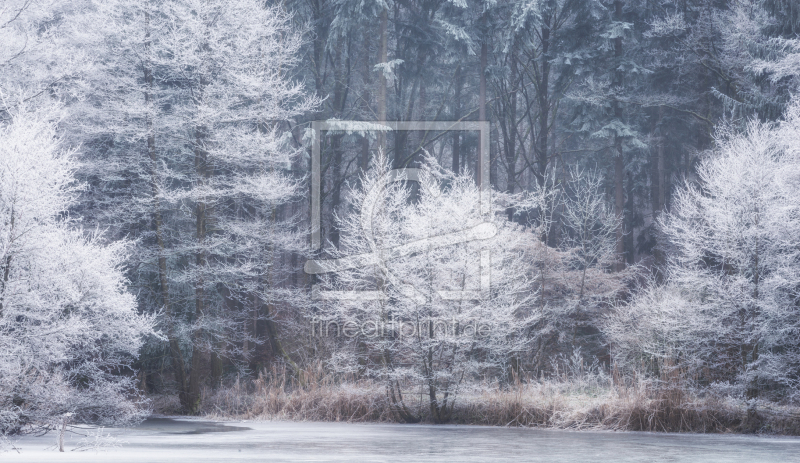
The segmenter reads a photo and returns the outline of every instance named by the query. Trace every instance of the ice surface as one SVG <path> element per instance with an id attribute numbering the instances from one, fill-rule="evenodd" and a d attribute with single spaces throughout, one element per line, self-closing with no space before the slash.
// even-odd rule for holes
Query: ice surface
<path id="1" fill-rule="evenodd" d="M 187 419 L 157 419 L 148 420 L 138 427 L 131 429 L 107 429 L 110 434 L 126 442 L 121 448 L 98 452 L 73 452 L 81 436 L 67 435 L 64 453 L 44 449 L 55 444 L 55 435 L 22 438 L 16 443 L 21 453 L 11 451 L 0 456 L 5 461 L 44 462 L 78 462 L 149 463 L 182 461 L 235 463 L 248 461 L 293 462 L 329 461 L 354 462 L 495 462 L 504 461 L 560 463 L 565 462 L 779 462 L 783 463 L 800 462 L 800 438 L 727 435 L 664 434 L 620 432 L 581 432 L 471 426 L 325 423 L 309 422 L 215 422 Z"/>

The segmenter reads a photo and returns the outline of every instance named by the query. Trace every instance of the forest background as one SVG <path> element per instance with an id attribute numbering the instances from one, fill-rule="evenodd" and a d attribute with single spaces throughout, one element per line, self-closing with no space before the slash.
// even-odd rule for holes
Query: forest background
<path id="1" fill-rule="evenodd" d="M 247 0 L 6 0 L 0 7 L 0 191 L 0 332 L 4 347 L 0 424 L 4 433 L 63 422 L 67 415 L 85 421 L 137 420 L 153 409 L 165 413 L 305 419 L 421 421 L 660 430 L 797 432 L 800 391 L 800 108 L 793 98 L 800 70 L 800 6 L 792 0 L 671 1 L 523 0 L 290 0 L 283 2 Z M 488 141 L 476 130 L 387 130 L 384 121 L 489 122 Z M 385 249 L 402 249 L 391 259 L 316 271 L 306 262 L 374 255 Z M 439 249 L 402 247 L 466 229 L 482 237 Z M 342 335 L 342 327 L 381 325 L 380 336 Z M 320 142 L 318 190 L 313 188 L 312 146 Z M 432 322 L 404 337 L 397 321 Z M 366 300 L 346 296 L 354 289 L 372 291 Z M 450 330 L 434 330 L 434 320 L 451 320 Z M 329 131 L 313 131 L 312 121 L 328 121 Z M 485 323 L 487 331 L 464 329 L 471 322 Z"/>

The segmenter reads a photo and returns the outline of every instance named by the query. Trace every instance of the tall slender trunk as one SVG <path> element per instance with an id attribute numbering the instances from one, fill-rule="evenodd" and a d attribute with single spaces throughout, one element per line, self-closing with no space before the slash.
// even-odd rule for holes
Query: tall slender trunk
<path id="1" fill-rule="evenodd" d="M 370 58 L 368 55 L 364 60 L 364 69 L 363 73 L 364 87 L 361 98 L 361 106 L 363 112 L 366 118 L 371 111 L 370 104 L 371 98 L 370 89 L 372 85 L 371 69 L 370 64 Z M 359 162 L 359 167 L 362 172 L 366 172 L 369 166 L 370 152 L 370 144 L 369 137 L 365 135 L 361 140 L 361 150 Z"/>
<path id="2" fill-rule="evenodd" d="M 388 63 L 388 6 L 381 11 L 380 20 L 380 63 Z M 379 78 L 378 101 L 378 121 L 382 122 L 386 121 L 387 115 L 387 80 L 384 72 L 379 72 Z M 384 131 L 378 131 L 378 147 L 382 155 L 386 156 L 386 135 Z"/>
<path id="3" fill-rule="evenodd" d="M 616 243 L 615 247 L 618 261 L 617 264 L 617 270 L 621 272 L 625 267 L 624 230 L 624 163 L 621 145 L 621 139 L 617 138 L 615 145 L 616 153 L 614 159 L 614 211 L 617 218 L 618 224 L 616 231 Z"/>
<path id="4" fill-rule="evenodd" d="M 458 65 L 455 72 L 455 85 L 454 108 L 454 120 L 461 120 L 461 95 L 463 83 L 462 70 L 461 66 Z M 460 163 L 461 151 L 460 146 L 461 134 L 459 130 L 453 131 L 452 160 L 452 171 L 457 174 L 460 172 Z"/>
<path id="5" fill-rule="evenodd" d="M 187 412 L 194 414 L 199 411 L 200 401 L 200 375 L 205 353 L 201 347 L 204 334 L 203 324 L 206 313 L 206 288 L 205 273 L 208 259 L 206 246 L 207 228 L 209 208 L 204 198 L 200 197 L 195 202 L 195 238 L 197 248 L 195 252 L 195 302 L 194 327 L 192 333 L 192 348 L 191 371 L 189 376 L 188 395 L 189 406 Z M 196 186 L 201 188 L 207 185 L 211 173 L 208 164 L 208 154 L 206 147 L 209 137 L 209 128 L 201 123 L 194 128 L 193 152 Z M 196 103 L 202 104 L 205 89 L 208 84 L 207 71 L 202 65 L 199 71 L 199 79 L 195 99 Z M 204 45 L 202 49 L 207 49 L 208 45 Z"/>
<path id="6" fill-rule="evenodd" d="M 617 270 L 621 272 L 625 267 L 624 226 L 624 166 L 623 149 L 622 144 L 623 140 L 621 136 L 615 133 L 614 146 L 615 151 L 614 162 L 614 211 L 618 221 L 618 226 L 616 232 L 616 238 Z M 614 81 L 615 91 L 619 91 L 623 83 L 623 75 L 619 65 L 623 54 L 623 48 L 622 37 L 618 37 L 614 39 L 614 54 L 615 58 L 614 63 L 615 68 L 614 75 Z M 622 8 L 623 2 L 619 0 L 614 1 L 614 17 L 615 21 L 622 21 Z M 622 106 L 619 100 L 615 99 L 613 103 L 614 109 L 614 118 L 620 122 L 622 121 Z"/>
<path id="7" fill-rule="evenodd" d="M 480 58 L 479 103 L 479 121 L 487 121 L 486 108 L 486 75 L 488 56 L 488 46 L 485 38 L 481 46 Z M 483 177 L 483 171 L 481 163 L 481 156 L 476 156 L 476 182 L 478 186 L 482 185 Z M 485 140 L 479 139 L 479 146 L 483 146 Z M 484 153 L 484 156 L 489 156 L 491 153 Z"/>
<path id="8" fill-rule="evenodd" d="M 508 125 L 508 134 L 506 137 L 508 141 L 505 146 L 506 168 L 506 177 L 507 181 L 506 190 L 509 193 L 513 193 L 515 189 L 516 177 L 516 164 L 517 122 L 517 110 L 518 86 L 521 81 L 519 70 L 517 64 L 516 53 L 517 45 L 516 40 L 512 46 L 510 62 L 511 76 L 510 81 L 511 83 L 507 121 Z M 506 211 L 509 222 L 513 220 L 515 209 L 509 206 Z"/>
<path id="9" fill-rule="evenodd" d="M 342 142 L 343 134 L 334 134 L 331 138 L 331 143 L 333 151 L 332 173 L 331 210 L 335 214 L 341 203 L 341 188 L 346 174 L 343 170 L 343 155 Z M 331 224 L 331 241 L 334 247 L 338 250 L 340 242 L 340 227 L 334 220 Z"/>
<path id="10" fill-rule="evenodd" d="M 550 29 L 545 22 L 542 28 L 542 53 L 541 76 L 537 94 L 539 107 L 539 130 L 537 148 L 537 166 L 538 170 L 536 177 L 540 187 L 544 186 L 549 162 L 549 154 L 548 150 L 550 102 L 549 93 L 550 61 L 548 56 L 550 44 Z"/>
<path id="11" fill-rule="evenodd" d="M 663 105 L 658 108 L 658 115 L 656 125 L 658 132 L 658 136 L 656 150 L 656 159 L 654 164 L 653 187 L 653 229 L 656 230 L 656 222 L 661 215 L 665 207 L 665 173 L 664 161 L 665 139 L 664 130 L 662 126 L 663 114 Z M 660 243 L 656 242 L 656 246 L 653 252 L 654 256 L 654 264 L 656 268 L 656 277 L 660 282 L 662 279 L 662 268 L 665 263 L 665 254 Z"/>
<path id="12" fill-rule="evenodd" d="M 157 166 L 158 160 L 154 140 L 154 136 L 150 134 L 147 141 L 151 162 L 151 182 L 154 200 L 153 207 L 153 219 L 158 251 L 158 276 L 162 303 L 164 310 L 164 319 L 166 323 L 170 358 L 174 377 L 179 389 L 179 397 L 182 407 L 186 408 L 189 404 L 188 390 L 184 358 L 179 345 L 178 339 L 175 333 L 173 315 L 173 309 L 169 294 L 169 283 L 167 273 L 166 253 L 163 232 L 163 220 L 160 207 L 159 194 L 157 182 Z"/>
<path id="13" fill-rule="evenodd" d="M 149 11 L 145 11 L 145 53 L 146 59 L 144 67 L 145 92 L 144 96 L 147 109 L 146 124 L 147 138 L 146 142 L 150 163 L 151 186 L 153 198 L 153 223 L 158 251 L 158 275 L 162 304 L 164 309 L 170 358 L 174 377 L 179 389 L 179 397 L 182 407 L 187 408 L 189 404 L 187 382 L 184 358 L 175 332 L 172 305 L 169 293 L 169 283 L 167 273 L 167 263 L 163 229 L 163 220 L 160 203 L 160 198 L 158 169 L 160 161 L 156 147 L 153 119 L 154 106 L 153 95 L 154 80 L 149 59 L 151 48 L 150 16 Z"/>
<path id="14" fill-rule="evenodd" d="M 261 313 L 263 307 L 263 313 L 265 321 L 266 332 L 274 355 L 278 355 L 290 368 L 298 382 L 303 386 L 305 382 L 299 366 L 294 362 L 284 347 L 281 341 L 273 318 L 275 313 L 275 306 L 273 301 L 269 300 L 263 303 L 256 294 L 254 298 L 259 307 L 257 306 L 256 311 Z M 276 252 L 275 245 L 271 244 L 267 249 L 266 270 L 266 289 L 265 293 L 268 294 L 273 285 L 272 273 L 275 263 L 275 256 Z M 276 222 L 277 212 L 274 206 L 271 210 L 268 222 L 273 229 Z M 261 287 L 261 281 L 259 281 L 257 287 Z"/>
<path id="15" fill-rule="evenodd" d="M 224 344 L 223 339 L 216 337 L 213 342 L 210 357 L 210 372 L 209 379 L 211 387 L 215 390 L 220 386 L 223 374 L 223 358 L 221 353 L 224 351 Z"/>
<path id="16" fill-rule="evenodd" d="M 205 356 L 209 353 L 202 347 L 205 334 L 203 327 L 207 310 L 206 280 L 205 276 L 208 261 L 207 238 L 210 207 L 202 195 L 195 200 L 195 279 L 194 286 L 195 311 L 193 321 L 194 326 L 191 335 L 192 347 L 191 370 L 189 376 L 187 413 L 194 414 L 199 413 L 200 401 L 201 374 L 203 363 L 211 360 Z M 210 128 L 202 119 L 194 126 L 192 147 L 194 158 L 195 188 L 202 191 L 208 185 L 212 171 L 209 165 L 207 145 L 210 139 Z M 211 46 L 208 40 L 211 25 L 207 23 L 204 39 L 198 50 L 200 64 L 195 74 L 197 80 L 191 96 L 197 109 L 201 109 L 204 103 L 206 89 L 210 84 L 210 75 L 205 56 L 211 52 Z"/>
<path id="17" fill-rule="evenodd" d="M 333 135 L 331 143 L 333 151 L 332 194 L 331 210 L 336 214 L 341 202 L 341 188 L 346 172 L 343 171 L 343 154 L 342 144 L 343 134 L 338 133 Z M 346 100 L 346 92 L 344 78 L 342 71 L 341 46 L 336 46 L 333 59 L 334 75 L 333 107 L 335 112 L 335 117 L 341 118 L 345 108 Z M 339 225 L 334 221 L 331 226 L 331 240 L 335 248 L 339 248 L 340 234 Z"/>
<path id="18" fill-rule="evenodd" d="M 206 242 L 208 205 L 203 199 L 198 199 L 195 205 L 196 244 L 195 261 L 196 278 L 195 283 L 195 305 L 194 328 L 192 332 L 192 352 L 191 369 L 188 392 L 189 407 L 187 411 L 193 414 L 199 412 L 200 398 L 200 374 L 204 353 L 201 347 L 201 343 L 204 331 L 202 325 L 206 310 L 205 280 L 204 275 L 207 264 Z M 202 186 L 207 183 L 209 173 L 207 163 L 207 152 L 204 146 L 207 136 L 207 128 L 201 125 L 195 128 L 194 154 L 195 170 L 198 185 Z"/>
<path id="19" fill-rule="evenodd" d="M 625 201 L 623 213 L 624 215 L 624 229 L 626 232 L 623 236 L 625 261 L 632 266 L 635 262 L 635 244 L 633 231 L 634 229 L 634 208 L 633 204 L 634 192 L 634 185 L 633 176 L 629 170 L 625 174 Z"/>
<path id="20" fill-rule="evenodd" d="M 3 265 L 3 274 L 2 279 L 0 282 L 0 319 L 3 315 L 3 305 L 6 288 L 9 280 L 12 262 L 11 244 L 14 240 L 15 226 L 15 222 L 16 218 L 14 205 L 12 204 L 10 215 L 9 245 L 8 254 Z"/>

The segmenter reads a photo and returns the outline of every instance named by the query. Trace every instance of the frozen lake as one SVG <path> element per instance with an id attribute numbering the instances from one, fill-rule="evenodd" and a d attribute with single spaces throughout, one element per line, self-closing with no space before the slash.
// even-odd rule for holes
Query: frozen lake
<path id="1" fill-rule="evenodd" d="M 748 462 L 800 462 L 800 438 L 743 436 L 597 432 L 580 432 L 468 426 L 274 422 L 215 422 L 185 419 L 178 420 L 158 418 L 148 420 L 135 429 L 108 429 L 111 434 L 127 442 L 123 447 L 103 452 L 70 452 L 79 440 L 79 436 L 68 436 L 65 443 L 66 454 L 44 449 L 55 444 L 55 436 L 27 437 L 16 442 L 22 453 L 10 452 L 0 456 L 5 461 L 49 462 L 80 461 L 149 463 L 183 461 L 228 463 L 252 461 L 289 462 L 395 462 L 475 462 L 514 461 L 555 463 L 568 462 Z"/>

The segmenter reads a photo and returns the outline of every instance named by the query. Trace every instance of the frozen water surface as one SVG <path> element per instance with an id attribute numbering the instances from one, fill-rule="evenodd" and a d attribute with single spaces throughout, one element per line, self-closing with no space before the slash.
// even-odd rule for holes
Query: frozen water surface
<path id="1" fill-rule="evenodd" d="M 78 442 L 79 436 L 68 436 L 65 444 L 66 454 L 44 449 L 54 445 L 55 436 L 25 437 L 17 442 L 21 454 L 12 451 L 1 455 L 2 460 L 35 462 L 66 461 L 125 463 L 190 461 L 195 462 L 239 462 L 250 461 L 295 462 L 337 461 L 348 462 L 488 462 L 511 461 L 559 463 L 564 462 L 747 462 L 800 462 L 800 438 L 713 435 L 595 432 L 580 432 L 493 427 L 297 422 L 215 422 L 197 420 L 154 418 L 133 429 L 108 429 L 111 434 L 126 442 L 121 448 L 98 452 L 70 452 Z"/>

